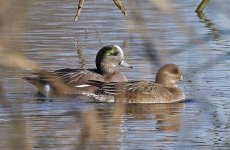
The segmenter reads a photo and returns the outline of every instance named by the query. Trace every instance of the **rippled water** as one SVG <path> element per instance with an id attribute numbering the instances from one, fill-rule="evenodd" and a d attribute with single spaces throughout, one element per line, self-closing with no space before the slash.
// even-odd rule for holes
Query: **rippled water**
<path id="1" fill-rule="evenodd" d="M 13 69 L 1 68 L 1 81 L 5 91 L 5 97 L 11 105 L 0 107 L 0 149 L 16 149 L 20 147 L 27 149 L 107 149 L 111 148 L 116 149 L 228 149 L 230 145 L 230 71 L 229 67 L 230 45 L 230 26 L 229 3 L 223 0 L 216 2 L 211 1 L 205 10 L 204 16 L 198 16 L 194 11 L 199 3 L 198 1 L 174 1 L 176 14 L 161 11 L 156 5 L 152 5 L 149 1 L 137 2 L 124 1 L 129 16 L 124 17 L 111 1 L 104 0 L 98 1 L 87 1 L 78 22 L 73 22 L 76 6 L 76 1 L 39 1 L 31 0 L 26 11 L 25 24 L 25 30 L 15 37 L 17 43 L 12 43 L 13 48 L 19 44 L 23 46 L 22 52 L 29 58 L 48 70 L 54 70 L 67 67 L 74 68 L 93 68 L 97 51 L 105 44 L 116 44 L 121 46 L 124 51 L 127 60 L 134 68 L 133 70 L 120 68 L 130 80 L 154 80 L 156 71 L 160 65 L 167 63 L 174 63 L 180 66 L 186 79 L 193 83 L 181 83 L 180 87 L 184 89 L 187 101 L 185 103 L 161 105 L 137 104 L 122 105 L 106 103 L 86 103 L 80 98 L 55 97 L 45 100 L 36 95 L 36 88 L 20 78 L 29 74 L 29 71 L 24 71 Z M 80 46 L 81 51 L 77 50 Z"/>

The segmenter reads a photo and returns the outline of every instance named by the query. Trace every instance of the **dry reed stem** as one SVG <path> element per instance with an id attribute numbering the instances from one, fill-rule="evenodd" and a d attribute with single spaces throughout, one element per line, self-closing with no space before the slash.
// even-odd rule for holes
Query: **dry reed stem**
<path id="1" fill-rule="evenodd" d="M 96 111 L 88 111 L 82 114 L 82 115 L 84 119 L 84 123 L 82 128 L 81 130 L 80 139 L 76 146 L 76 149 L 83 149 L 85 145 L 87 145 L 88 140 L 91 139 L 94 141 L 104 141 L 104 138 L 103 133 L 100 132 L 101 128 L 102 130 L 102 123 L 99 123 L 99 117 Z M 95 147 L 92 149 L 96 149 Z"/>
<path id="2" fill-rule="evenodd" d="M 172 1 L 168 0 L 149 0 L 153 5 L 157 6 L 160 10 L 173 18 L 178 27 L 180 27 L 184 33 L 188 35 L 189 37 L 193 37 L 195 31 L 193 30 L 192 26 L 188 25 L 185 20 L 184 21 L 182 14 L 181 16 L 181 12 L 178 11 L 174 5 L 174 3 Z"/>
<path id="3" fill-rule="evenodd" d="M 76 49 L 78 56 L 79 60 L 80 68 L 84 69 L 86 64 L 85 62 L 86 62 L 84 57 L 83 50 L 80 45 L 78 41 L 76 43 L 77 49 Z"/>
<path id="4" fill-rule="evenodd" d="M 79 20 L 78 19 L 83 8 L 84 2 L 84 0 L 79 0 L 78 6 L 77 13 L 74 20 L 75 22 Z"/>
<path id="5" fill-rule="evenodd" d="M 28 69 L 32 70 L 41 69 L 39 68 L 41 67 L 32 61 L 28 59 L 24 56 L 19 54 L 13 53 L 9 53 L 5 51 L 4 51 L 0 53 L 0 65 L 10 67 L 15 67 L 21 69 Z"/>
<path id="6" fill-rule="evenodd" d="M 124 15 L 127 15 L 126 9 L 120 0 L 113 0 L 116 6 L 121 10 Z"/>
<path id="7" fill-rule="evenodd" d="M 202 1 L 199 5 L 195 11 L 197 13 L 202 12 L 204 8 L 205 8 L 209 1 L 210 0 L 202 0 Z"/>
<path id="8" fill-rule="evenodd" d="M 79 17 L 84 5 L 84 0 L 79 0 L 77 11 L 76 15 L 74 19 L 75 22 L 78 21 Z M 124 15 L 127 15 L 127 13 L 126 9 L 122 3 L 121 0 L 113 0 L 115 4 L 121 11 Z"/>

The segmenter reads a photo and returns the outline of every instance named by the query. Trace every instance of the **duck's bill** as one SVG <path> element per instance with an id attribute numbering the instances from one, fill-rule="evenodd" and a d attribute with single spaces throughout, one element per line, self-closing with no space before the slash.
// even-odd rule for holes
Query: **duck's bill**
<path id="1" fill-rule="evenodd" d="M 181 75 L 179 80 L 182 81 L 184 79 L 183 75 Z"/>
<path id="2" fill-rule="evenodd" d="M 183 82 L 184 83 L 188 83 L 188 84 L 192 83 L 192 80 L 187 80 L 186 77 L 185 79 L 183 75 L 181 75 L 179 80 Z"/>
<path id="3" fill-rule="evenodd" d="M 191 82 L 192 84 L 192 80 L 185 80 L 182 82 L 190 84 Z"/>
<path id="4" fill-rule="evenodd" d="M 129 68 L 133 69 L 133 67 L 123 60 L 122 60 L 119 65 Z"/>

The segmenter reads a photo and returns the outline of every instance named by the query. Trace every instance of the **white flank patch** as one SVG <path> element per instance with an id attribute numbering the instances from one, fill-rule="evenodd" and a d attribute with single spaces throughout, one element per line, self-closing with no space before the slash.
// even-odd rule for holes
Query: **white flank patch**
<path id="1" fill-rule="evenodd" d="M 44 91 L 46 92 L 50 92 L 51 88 L 49 84 L 46 84 L 44 87 Z"/>
<path id="2" fill-rule="evenodd" d="M 74 87 L 88 87 L 92 85 L 84 84 L 86 85 L 78 85 Z"/>

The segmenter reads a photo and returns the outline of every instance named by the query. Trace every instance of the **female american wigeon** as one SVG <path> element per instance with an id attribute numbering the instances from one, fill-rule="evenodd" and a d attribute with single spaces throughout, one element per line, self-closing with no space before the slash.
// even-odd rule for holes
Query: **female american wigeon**
<path id="1" fill-rule="evenodd" d="M 172 103 L 177 102 L 184 101 L 185 97 L 183 90 L 178 87 L 176 83 L 181 80 L 183 79 L 183 77 L 181 71 L 180 71 L 178 66 L 174 64 L 166 64 L 159 69 L 156 75 L 156 79 L 155 82 L 151 81 L 134 81 L 115 83 L 104 83 L 97 81 L 90 81 L 89 84 L 94 85 L 99 87 L 99 90 L 96 91 L 94 95 L 90 95 L 88 96 L 93 96 L 95 98 L 99 101 L 103 102 L 113 102 L 136 103 Z"/>
<path id="2" fill-rule="evenodd" d="M 70 95 L 80 94 L 83 92 L 91 92 L 96 91 L 97 87 L 87 84 L 88 80 L 94 80 L 104 82 L 120 82 L 127 81 L 127 77 L 114 68 L 118 65 L 124 66 L 132 69 L 132 66 L 125 62 L 124 57 L 123 51 L 119 46 L 115 45 L 107 45 L 99 50 L 96 56 L 96 69 L 72 69 L 68 68 L 57 70 L 53 72 L 41 71 L 41 70 L 33 74 L 37 77 L 25 77 L 24 79 L 28 81 L 38 88 L 39 92 L 46 95 L 55 94 L 72 94 Z"/>

